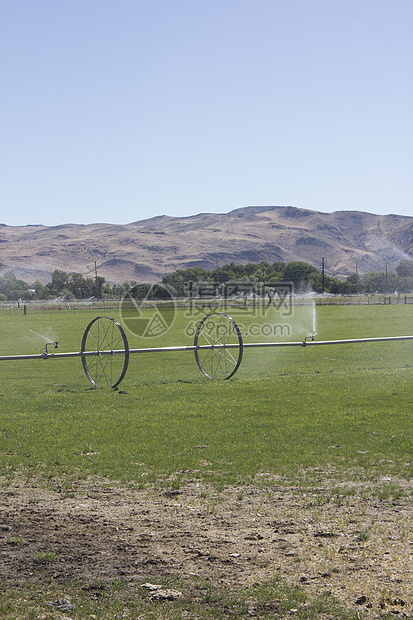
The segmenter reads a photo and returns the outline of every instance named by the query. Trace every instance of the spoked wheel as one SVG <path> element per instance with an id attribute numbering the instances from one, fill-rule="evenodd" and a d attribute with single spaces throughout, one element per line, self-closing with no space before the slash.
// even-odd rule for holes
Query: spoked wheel
<path id="1" fill-rule="evenodd" d="M 110 387 L 114 388 L 119 385 L 126 373 L 129 360 L 129 348 L 127 338 L 124 331 L 119 323 L 111 317 L 97 317 L 89 323 L 84 332 L 81 347 L 82 363 L 86 376 L 93 385 L 97 387 Z"/>
<path id="2" fill-rule="evenodd" d="M 195 357 L 199 368 L 204 375 L 211 379 L 219 379 L 223 380 L 228 379 L 233 376 L 239 367 L 242 359 L 243 349 L 243 342 L 240 330 L 234 320 L 229 316 L 223 313 L 213 313 L 204 317 L 197 327 L 194 341 L 195 351 Z"/>

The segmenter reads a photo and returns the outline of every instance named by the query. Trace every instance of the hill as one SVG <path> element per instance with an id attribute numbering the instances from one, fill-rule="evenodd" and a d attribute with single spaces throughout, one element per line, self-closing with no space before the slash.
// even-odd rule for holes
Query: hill
<path id="1" fill-rule="evenodd" d="M 394 214 L 382 215 L 353 211 L 324 213 L 287 206 L 256 206 L 236 209 L 226 214 L 214 214 L 204 213 L 188 217 L 160 216 L 123 225 L 99 223 L 87 225 L 67 224 L 52 227 L 37 225 L 13 227 L 0 224 L 0 273 L 12 268 L 17 277 L 31 283 L 37 280 L 46 283 L 55 269 L 81 273 L 86 277 L 93 277 L 96 262 L 98 273 L 112 283 L 121 283 L 125 281 L 154 282 L 176 269 L 199 266 L 209 269 L 232 262 L 241 264 L 264 261 L 271 263 L 278 261 L 287 262 L 298 260 L 320 267 L 323 256 L 328 275 L 344 278 L 357 269 L 360 275 L 374 270 L 381 271 L 394 269 L 402 258 L 413 257 L 413 218 Z"/>

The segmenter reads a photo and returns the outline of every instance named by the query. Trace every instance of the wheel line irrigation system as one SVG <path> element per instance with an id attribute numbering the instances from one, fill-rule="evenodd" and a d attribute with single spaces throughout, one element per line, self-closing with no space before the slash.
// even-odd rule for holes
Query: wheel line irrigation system
<path id="1" fill-rule="evenodd" d="M 401 336 L 319 341 L 315 340 L 315 335 L 309 336 L 302 341 L 282 342 L 244 343 L 239 327 L 231 317 L 224 313 L 215 312 L 207 315 L 201 320 L 196 329 L 193 345 L 130 349 L 123 327 L 113 318 L 105 316 L 96 317 L 89 323 L 84 332 L 80 352 L 48 353 L 48 347 L 58 348 L 58 344 L 42 336 L 47 342 L 43 354 L 13 355 L 0 356 L 0 361 L 81 357 L 83 368 L 88 379 L 94 386 L 116 388 L 126 375 L 130 354 L 190 351 L 194 352 L 197 364 L 202 373 L 209 379 L 228 379 L 234 375 L 240 366 L 244 349 L 253 348 L 336 345 L 342 344 L 412 340 L 413 336 Z"/>

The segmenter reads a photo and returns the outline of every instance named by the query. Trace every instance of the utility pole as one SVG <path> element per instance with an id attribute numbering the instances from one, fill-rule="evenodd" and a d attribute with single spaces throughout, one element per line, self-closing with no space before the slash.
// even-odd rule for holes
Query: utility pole
<path id="1" fill-rule="evenodd" d="M 94 261 L 95 277 L 96 294 L 96 298 L 99 299 L 99 292 L 98 281 L 97 264 L 96 260 Z"/>
<path id="2" fill-rule="evenodd" d="M 358 272 L 358 268 L 357 261 L 355 266 L 356 268 L 356 275 L 357 277 L 356 282 L 357 290 L 357 294 L 359 294 L 359 285 Z"/>
<path id="3" fill-rule="evenodd" d="M 325 260 L 323 256 L 322 258 L 322 293 L 326 292 L 325 291 Z"/>

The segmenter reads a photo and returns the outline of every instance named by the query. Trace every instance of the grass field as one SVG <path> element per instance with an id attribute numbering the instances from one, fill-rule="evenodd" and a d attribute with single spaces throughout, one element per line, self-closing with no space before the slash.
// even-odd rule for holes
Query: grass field
<path id="1" fill-rule="evenodd" d="M 222 493 L 227 486 L 266 487 L 276 484 L 306 491 L 321 477 L 330 479 L 332 487 L 345 484 L 350 493 L 352 487 L 397 496 L 399 481 L 410 482 L 413 470 L 413 434 L 410 415 L 413 409 L 413 341 L 395 342 L 245 350 L 241 367 L 232 379 L 222 382 L 209 381 L 199 372 L 192 352 L 131 354 L 128 372 L 118 390 L 93 388 L 86 378 L 79 359 L 1 361 L 0 406 L 0 463 L 4 489 L 17 477 L 34 480 L 39 487 L 59 479 L 69 492 L 72 484 L 97 478 L 143 491 L 156 487 L 179 491 L 190 480 Z M 413 335 L 413 306 L 321 306 L 295 306 L 292 316 L 254 316 L 238 310 L 229 312 L 242 327 L 245 341 L 301 340 L 317 329 L 317 340 Z M 30 311 L 25 316 L 22 311 L 0 313 L 0 355 L 42 353 L 46 338 L 59 341 L 58 352 L 79 351 L 84 328 L 98 314 L 86 310 Z M 259 596 L 290 601 L 274 615 L 263 606 L 260 617 L 288 617 L 289 609 L 297 607 L 296 617 L 357 617 L 339 606 L 320 598 L 305 607 L 299 590 L 282 590 L 279 582 L 272 584 L 271 597 L 264 588 Z M 131 348 L 192 344 L 194 317 L 188 317 L 180 310 L 171 329 L 159 339 L 143 339 L 128 333 Z M 140 618 L 185 617 L 179 602 L 154 610 L 144 606 L 116 617 Z M 226 600 L 228 614 L 218 602 L 208 613 L 199 606 L 192 617 L 248 617 L 246 607 L 235 607 Z M 59 618 L 57 610 L 26 616 L 17 602 L 3 608 L 3 618 Z M 115 606 L 103 614 L 88 606 L 83 615 L 78 611 L 66 617 L 115 618 Z M 288 326 L 288 334 L 268 333 L 279 321 Z M 109 314 L 119 319 L 117 310 Z"/>
<path id="2" fill-rule="evenodd" d="M 391 470 L 410 478 L 413 435 L 411 426 L 413 349 L 411 341 L 278 349 L 246 349 L 241 367 L 231 380 L 216 383 L 205 379 L 196 366 L 192 352 L 180 352 L 131 355 L 128 372 L 118 391 L 93 388 L 84 375 L 80 359 L 1 361 L 0 401 L 2 409 L 0 433 L 0 462 L 2 467 L 47 470 L 48 475 L 66 474 L 76 476 L 96 474 L 124 481 L 141 481 L 143 472 L 149 481 L 186 469 L 199 469 L 199 476 L 221 484 L 254 478 L 261 471 L 305 481 L 310 467 L 329 467 L 343 477 L 359 466 L 367 477 Z M 83 311 L 55 313 L 15 314 L 1 317 L 1 354 L 42 353 L 45 342 L 33 332 L 59 341 L 59 352 L 79 350 L 83 330 L 93 316 Z M 317 340 L 380 336 L 412 335 L 413 306 L 387 306 L 383 307 L 321 307 L 317 314 Z M 191 336 L 184 336 L 188 319 L 180 315 L 170 330 L 161 340 L 139 339 L 129 334 L 130 347 L 191 344 Z M 289 340 L 300 340 L 309 332 L 311 308 L 296 308 Z M 234 319 L 244 324 L 245 318 L 234 313 Z M 207 445 L 200 455 L 199 445 Z M 207 470 L 201 463 L 207 459 Z M 261 332 L 256 340 L 263 340 Z"/>

